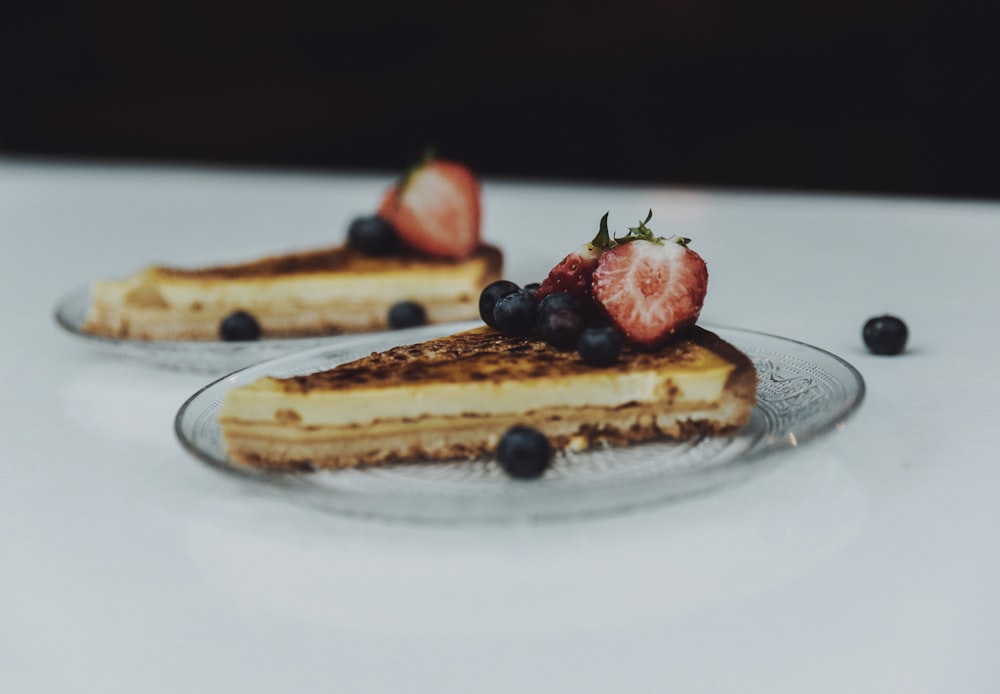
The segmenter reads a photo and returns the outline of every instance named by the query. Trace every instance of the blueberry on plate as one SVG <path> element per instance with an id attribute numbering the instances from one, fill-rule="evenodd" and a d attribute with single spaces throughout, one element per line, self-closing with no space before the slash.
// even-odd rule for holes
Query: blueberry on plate
<path id="1" fill-rule="evenodd" d="M 865 324 L 862 331 L 863 341 L 871 353 L 881 355 L 896 355 L 903 352 L 908 338 L 908 329 L 905 323 L 897 317 L 890 315 L 883 315 L 869 319 Z"/>
<path id="2" fill-rule="evenodd" d="M 577 349 L 583 361 L 589 365 L 603 367 L 616 363 L 623 347 L 623 339 L 621 333 L 611 325 L 600 325 L 588 327 L 581 332 L 577 345 Z"/>
<path id="3" fill-rule="evenodd" d="M 220 324 L 220 336 L 223 341 L 251 341 L 259 339 L 262 332 L 260 326 L 254 317 L 246 311 L 240 310 L 229 314 Z"/>
<path id="4" fill-rule="evenodd" d="M 414 327 L 425 325 L 427 321 L 426 311 L 422 305 L 413 301 L 402 301 L 394 304 L 390 309 L 388 315 L 388 321 L 390 328 L 395 329 Z"/>
<path id="5" fill-rule="evenodd" d="M 494 311 L 497 301 L 503 297 L 516 292 L 520 291 L 520 287 L 515 283 L 507 280 L 497 280 L 486 286 L 481 293 L 479 299 L 479 310 L 482 320 L 488 325 L 495 328 Z"/>
<path id="6" fill-rule="evenodd" d="M 377 257 L 391 255 L 398 249 L 400 242 L 397 232 L 390 222 L 376 215 L 359 217 L 352 221 L 348 229 L 348 241 L 350 245 L 356 248 L 366 255 Z"/>
<path id="7" fill-rule="evenodd" d="M 495 326 L 501 333 L 510 336 L 526 336 L 532 333 L 536 327 L 538 303 L 533 294 L 522 290 L 509 294 L 500 298 L 495 305 L 493 315 Z"/>
<path id="8" fill-rule="evenodd" d="M 534 479 L 543 475 L 552 462 L 553 450 L 550 443 L 544 434 L 530 427 L 518 425 L 507 430 L 500 439 L 496 454 L 498 462 L 504 471 L 512 477 L 520 479 Z"/>

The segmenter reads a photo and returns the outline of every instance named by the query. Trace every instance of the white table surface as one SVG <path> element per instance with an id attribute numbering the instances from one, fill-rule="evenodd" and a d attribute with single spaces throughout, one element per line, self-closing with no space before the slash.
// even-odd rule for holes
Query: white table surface
<path id="1" fill-rule="evenodd" d="M 687 235 L 709 264 L 711 279 L 703 320 L 787 336 L 831 350 L 856 366 L 867 380 L 867 399 L 845 429 L 801 445 L 765 474 L 706 496 L 606 518 L 536 526 L 416 527 L 342 518 L 256 492 L 253 484 L 222 475 L 188 456 L 173 438 L 175 410 L 209 377 L 148 367 L 89 351 L 54 325 L 52 307 L 63 293 L 98 276 L 119 275 L 154 261 L 194 265 L 338 242 L 352 216 L 369 211 L 391 176 L 362 176 L 0 161 L 0 298 L 4 325 L 0 348 L 2 452 L 0 478 L 0 692 L 400 692 L 1000 692 L 1000 438 L 998 434 L 1000 205 L 992 203 L 485 181 L 484 234 L 506 250 L 509 278 L 522 283 L 539 279 L 562 254 L 591 237 L 603 212 L 621 230 L 654 208 L 653 230 Z M 900 358 L 868 355 L 859 336 L 865 319 L 885 311 L 903 316 L 911 330 L 910 350 Z"/>

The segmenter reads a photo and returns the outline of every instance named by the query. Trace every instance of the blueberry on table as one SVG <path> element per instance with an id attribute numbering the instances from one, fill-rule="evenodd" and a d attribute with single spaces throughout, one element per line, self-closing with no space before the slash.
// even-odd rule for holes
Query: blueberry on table
<path id="1" fill-rule="evenodd" d="M 494 310 L 494 317 L 495 327 L 502 333 L 509 336 L 526 336 L 532 333 L 536 327 L 538 302 L 534 299 L 534 294 L 522 290 L 504 296 L 497 301 Z"/>
<path id="2" fill-rule="evenodd" d="M 252 315 L 245 311 L 240 310 L 229 315 L 220 323 L 220 336 L 223 341 L 251 341 L 259 339 L 262 333 L 260 326 L 256 320 Z"/>
<path id="3" fill-rule="evenodd" d="M 903 352 L 908 338 L 908 330 L 906 324 L 900 319 L 891 315 L 883 315 L 869 319 L 864 325 L 862 334 L 864 343 L 872 354 L 885 355 L 896 355 Z"/>
<path id="4" fill-rule="evenodd" d="M 550 443 L 544 434 L 528 426 L 518 425 L 508 430 L 501 438 L 496 453 L 498 462 L 504 471 L 512 477 L 520 479 L 534 479 L 543 475 L 550 465 L 553 457 L 553 450 Z"/>
<path id="5" fill-rule="evenodd" d="M 584 321 L 579 314 L 568 309 L 560 308 L 546 312 L 541 312 L 538 319 L 540 336 L 550 345 L 561 350 L 570 350 L 576 347 L 580 336 L 585 327 Z"/>
<path id="6" fill-rule="evenodd" d="M 610 325 L 590 326 L 583 330 L 577 343 L 577 349 L 583 361 L 589 365 L 603 367 L 616 363 L 623 347 L 623 339 L 621 333 Z"/>
<path id="7" fill-rule="evenodd" d="M 503 297 L 516 292 L 520 291 L 520 287 L 515 283 L 507 280 L 497 280 L 486 286 L 481 293 L 479 299 L 479 310 L 482 320 L 488 325 L 495 328 L 494 311 L 497 301 Z"/>
<path id="8" fill-rule="evenodd" d="M 423 306 L 416 302 L 410 301 L 402 301 L 393 305 L 389 310 L 388 319 L 389 327 L 395 329 L 413 327 L 425 325 L 427 322 L 426 312 Z"/>
<path id="9" fill-rule="evenodd" d="M 399 237 L 394 227 L 386 220 L 378 216 L 373 215 L 355 218 L 348 228 L 348 243 L 368 256 L 387 256 L 395 252 L 399 246 Z"/>

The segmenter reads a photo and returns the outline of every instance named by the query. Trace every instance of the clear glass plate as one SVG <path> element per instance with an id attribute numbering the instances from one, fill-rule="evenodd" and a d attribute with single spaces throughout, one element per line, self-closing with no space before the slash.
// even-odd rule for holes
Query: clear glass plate
<path id="1" fill-rule="evenodd" d="M 659 442 L 558 455 L 551 469 L 540 480 L 520 481 L 508 478 L 493 460 L 401 464 L 350 470 L 301 473 L 269 473 L 246 468 L 228 460 L 216 414 L 227 391 L 268 375 L 282 377 L 319 371 L 394 345 L 383 335 L 361 336 L 250 367 L 210 384 L 187 400 L 176 416 L 175 431 L 183 446 L 195 457 L 220 470 L 261 482 L 260 486 L 292 500 L 342 514 L 388 520 L 451 523 L 555 520 L 615 512 L 697 494 L 744 478 L 766 468 L 774 453 L 836 428 L 856 409 L 864 397 L 865 383 L 857 370 L 838 356 L 801 342 L 746 330 L 706 326 L 748 354 L 759 374 L 757 402 L 748 425 L 729 437 L 703 437 L 683 442 Z M 413 342 L 451 333 L 455 327 L 435 326 L 414 330 Z"/>
<path id="2" fill-rule="evenodd" d="M 82 331 L 89 305 L 89 290 L 84 287 L 67 294 L 55 305 L 55 321 L 69 333 L 82 341 L 87 346 L 103 353 L 136 360 L 154 366 L 179 370 L 215 374 L 224 374 L 259 362 L 310 349 L 333 344 L 340 340 L 353 338 L 357 335 L 274 339 L 240 342 L 204 341 L 153 341 L 117 338 L 94 335 Z M 409 330 L 399 330 L 384 334 L 393 336 L 388 339 L 398 344 L 414 341 L 408 336 Z M 457 330 L 452 324 L 451 331 Z"/>

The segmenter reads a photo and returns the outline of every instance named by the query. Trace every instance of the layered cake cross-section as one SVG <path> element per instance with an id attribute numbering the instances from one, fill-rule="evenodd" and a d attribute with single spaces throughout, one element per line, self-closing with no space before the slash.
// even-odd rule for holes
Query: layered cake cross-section
<path id="1" fill-rule="evenodd" d="M 281 379 L 268 377 L 227 393 L 219 418 L 230 458 L 245 465 L 277 469 L 339 468 L 409 460 L 450 460 L 492 455 L 503 433 L 512 426 L 527 424 L 545 434 L 556 449 L 582 450 L 600 444 L 627 444 L 661 438 L 679 439 L 730 432 L 748 422 L 755 395 L 756 373 L 746 356 L 711 332 L 695 327 L 655 352 L 624 349 L 615 368 L 596 368 L 583 363 L 574 352 L 556 349 L 539 340 L 506 336 L 489 327 L 385 351 L 315 374 Z"/>
<path id="2" fill-rule="evenodd" d="M 91 307 L 83 330 L 97 335 L 144 340 L 219 340 L 221 323 L 235 311 L 249 312 L 267 337 L 296 337 L 389 329 L 388 314 L 393 305 L 407 300 L 423 306 L 429 324 L 466 320 L 475 316 L 480 289 L 501 276 L 502 254 L 496 247 L 482 244 L 466 259 L 432 258 L 409 252 L 374 258 L 347 246 L 270 257 L 246 263 L 190 270 L 156 266 L 121 281 L 96 282 L 91 289 Z"/>

